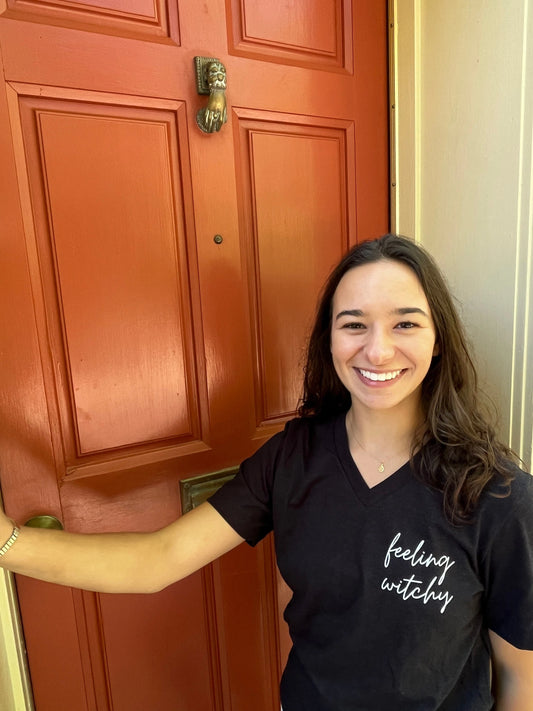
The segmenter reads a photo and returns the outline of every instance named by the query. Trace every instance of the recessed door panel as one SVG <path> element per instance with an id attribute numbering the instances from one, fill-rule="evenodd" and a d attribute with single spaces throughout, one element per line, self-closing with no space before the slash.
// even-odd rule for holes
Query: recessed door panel
<path id="1" fill-rule="evenodd" d="M 167 39 L 179 44 L 179 36 L 177 3 L 164 0 L 94 0 L 90 2 L 76 2 L 76 0 L 51 0 L 45 4 L 37 0 L 7 0 L 7 8 L 3 16 L 15 19 L 54 24 L 77 29 L 110 33 L 120 36 L 140 38 L 159 41 Z"/>
<path id="2" fill-rule="evenodd" d="M 208 607 L 203 573 L 198 573 L 155 595 L 127 596 L 100 595 L 99 600 L 102 628 L 105 632 L 105 649 L 108 674 L 113 681 L 111 689 L 112 709 L 165 709 L 177 708 L 181 711 L 212 711 L 220 702 L 216 649 L 210 648 L 216 637 L 212 616 L 206 614 Z"/>
<path id="3" fill-rule="evenodd" d="M 127 106 L 113 107 L 95 104 L 23 97 L 20 104 L 27 150 L 32 154 L 30 180 L 34 203 L 41 206 L 35 230 L 51 338 L 57 349 L 54 358 L 65 365 L 55 376 L 60 401 L 67 403 L 62 417 L 65 442 L 74 444 L 69 463 L 84 455 L 159 441 L 189 441 L 200 436 L 198 372 L 202 372 L 201 355 L 194 348 L 187 242 L 183 201 L 183 176 L 179 170 L 178 124 L 176 112 Z M 182 151 L 188 145 L 182 136 Z M 188 240 L 195 238 L 190 230 Z"/>
<path id="4" fill-rule="evenodd" d="M 247 243 L 249 271 L 248 275 L 252 306 L 256 372 L 256 419 L 258 426 L 290 415 L 297 407 L 301 392 L 306 345 L 312 323 L 319 291 L 329 272 L 348 245 L 350 230 L 350 209 L 353 215 L 354 159 L 353 124 L 329 119 L 311 119 L 298 116 L 282 117 L 258 112 L 253 119 L 251 112 L 238 112 L 239 144 L 242 162 L 241 212 L 245 226 L 242 233 L 253 237 Z"/>
<path id="5" fill-rule="evenodd" d="M 229 0 L 228 33 L 231 53 L 264 60 L 335 71 L 352 71 L 352 3 L 341 0 L 295 0 L 289 3 L 276 0 L 267 4 L 251 0 Z"/>

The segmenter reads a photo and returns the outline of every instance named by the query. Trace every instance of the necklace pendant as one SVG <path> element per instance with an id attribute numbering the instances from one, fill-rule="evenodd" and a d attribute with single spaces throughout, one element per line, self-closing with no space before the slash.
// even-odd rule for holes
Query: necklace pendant
<path id="1" fill-rule="evenodd" d="M 382 462 L 381 462 L 378 467 L 378 471 L 379 473 L 383 473 L 385 469 L 384 463 Z"/>

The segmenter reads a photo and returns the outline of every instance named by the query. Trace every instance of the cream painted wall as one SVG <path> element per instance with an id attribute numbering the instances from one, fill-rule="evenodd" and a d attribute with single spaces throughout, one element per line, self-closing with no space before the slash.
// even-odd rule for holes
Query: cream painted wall
<path id="1" fill-rule="evenodd" d="M 396 230 L 415 237 L 431 251 L 444 270 L 456 296 L 473 343 L 485 388 L 496 402 L 500 413 L 501 432 L 531 467 L 533 428 L 533 306 L 531 292 L 531 270 L 533 243 L 533 0 L 446 0 L 394 0 L 395 19 L 396 71 L 394 123 L 399 147 L 395 158 L 393 182 L 398 184 L 393 216 Z"/>

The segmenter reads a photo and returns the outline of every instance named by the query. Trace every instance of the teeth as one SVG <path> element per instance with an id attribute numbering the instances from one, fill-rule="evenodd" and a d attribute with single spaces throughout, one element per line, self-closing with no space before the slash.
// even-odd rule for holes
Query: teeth
<path id="1" fill-rule="evenodd" d="M 364 377 L 373 381 L 387 381 L 395 379 L 403 371 L 398 370 L 386 373 L 377 373 L 360 369 L 359 370 Z"/>

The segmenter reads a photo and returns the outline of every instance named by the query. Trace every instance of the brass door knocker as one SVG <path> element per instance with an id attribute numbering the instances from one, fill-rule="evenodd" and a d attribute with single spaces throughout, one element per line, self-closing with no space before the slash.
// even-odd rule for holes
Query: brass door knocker
<path id="1" fill-rule="evenodd" d="M 227 120 L 226 97 L 225 93 L 227 84 L 225 67 L 217 58 L 195 57 L 197 92 L 201 94 L 209 94 L 207 106 L 198 111 L 196 117 L 197 124 L 202 131 L 206 133 L 218 132 Z"/>

